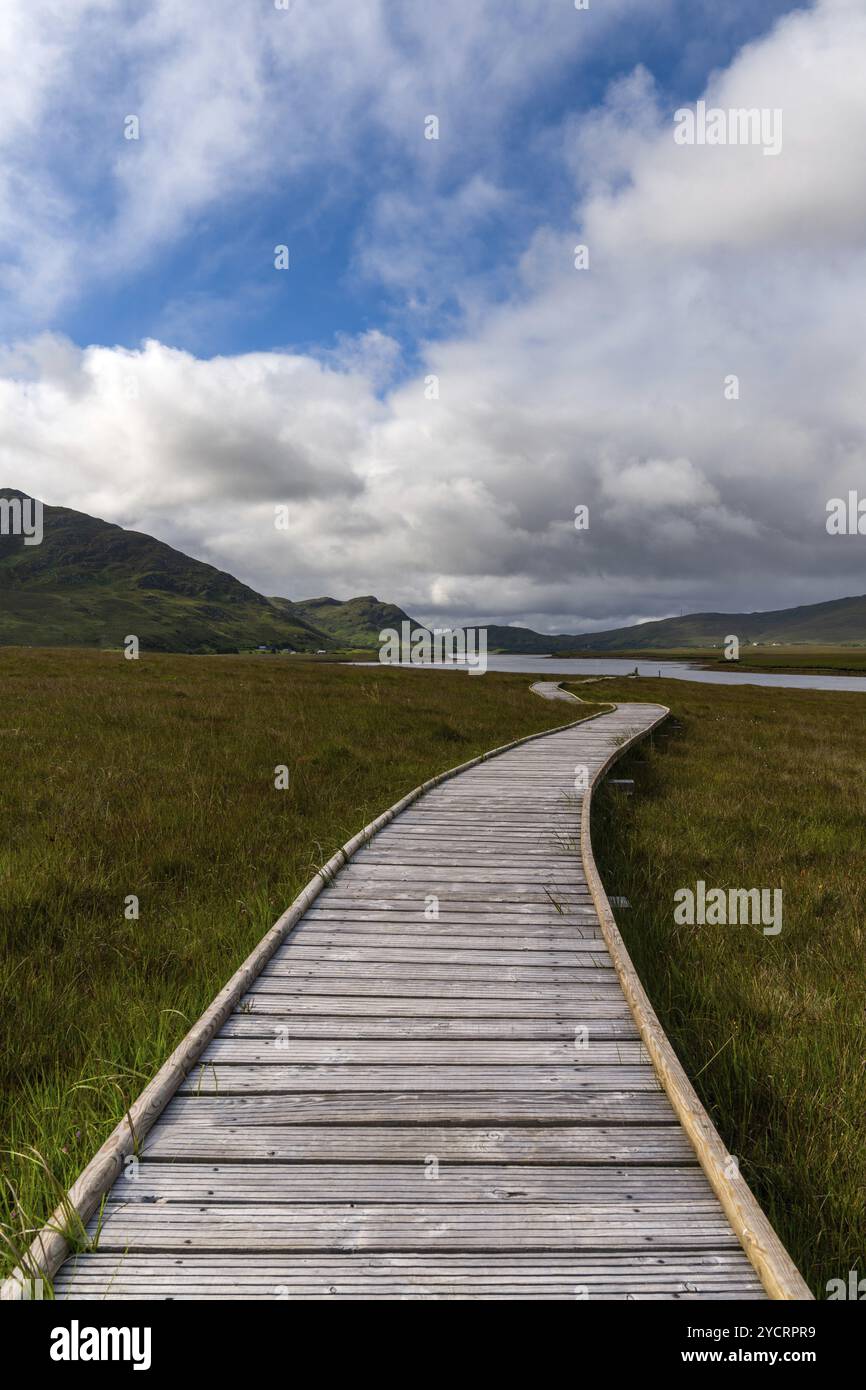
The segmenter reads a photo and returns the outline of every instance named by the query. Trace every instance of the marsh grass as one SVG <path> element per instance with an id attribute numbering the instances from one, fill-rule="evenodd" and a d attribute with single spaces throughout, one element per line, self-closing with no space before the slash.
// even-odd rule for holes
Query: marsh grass
<path id="1" fill-rule="evenodd" d="M 671 707 L 677 721 L 624 757 L 614 775 L 634 777 L 635 796 L 603 788 L 593 803 L 593 845 L 607 892 L 629 898 L 631 910 L 618 915 L 620 930 L 668 1036 L 741 1170 L 818 1298 L 826 1296 L 826 1283 L 855 1269 L 866 1275 L 866 927 L 863 884 L 866 808 L 866 700 L 858 694 L 701 686 L 677 681 L 628 679 L 579 686 L 583 698 L 654 699 Z M 683 926 L 674 924 L 674 892 L 703 879 L 709 887 L 783 888 L 783 929 L 775 938 L 749 926 Z"/>
<path id="2" fill-rule="evenodd" d="M 117 653 L 0 649 L 0 1039 L 0 1147 L 5 1153 L 0 1217 L 9 1265 L 159 1066 L 270 925 L 324 861 L 358 829 L 424 779 L 503 742 L 573 720 L 578 711 L 537 699 L 523 677 L 360 668 L 267 657 L 145 655 L 136 663 Z M 123 906 L 129 894 L 139 898 L 140 919 L 127 921 Z M 290 788 L 274 790 L 274 768 L 288 765 Z"/>
<path id="3" fill-rule="evenodd" d="M 753 672 L 777 672 L 810 674 L 825 673 L 838 674 L 863 674 L 866 670 L 866 648 L 863 644 L 831 645 L 822 646 L 813 644 L 751 645 L 744 642 L 740 647 L 738 662 L 725 660 L 721 647 L 646 648 L 558 653 L 563 656 L 610 658 L 633 660 L 650 665 L 655 661 L 687 661 L 705 669 L 738 670 L 748 669 Z"/>

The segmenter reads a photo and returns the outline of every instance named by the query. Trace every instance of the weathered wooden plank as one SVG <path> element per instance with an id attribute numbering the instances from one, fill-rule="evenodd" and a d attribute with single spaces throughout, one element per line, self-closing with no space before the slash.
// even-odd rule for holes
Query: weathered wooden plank
<path id="1" fill-rule="evenodd" d="M 285 1012 L 279 1013 L 237 1013 L 228 1019 L 221 1030 L 220 1039 L 257 1038 L 273 1042 L 275 1037 L 295 1039 L 404 1039 L 525 1040 L 566 1039 L 573 1045 L 578 1028 L 587 1030 L 588 1040 L 595 1042 L 617 1038 L 637 1040 L 639 1036 L 632 1018 L 580 1017 L 573 1013 L 569 1019 L 459 1019 L 430 1016 L 409 1018 L 320 1015 L 300 1015 Z"/>
<path id="2" fill-rule="evenodd" d="M 461 855 L 455 845 L 450 852 L 435 851 L 432 845 L 428 851 L 399 851 L 367 860 L 346 883 L 385 879 L 395 884 L 425 882 L 428 878 L 453 880 L 496 885 L 545 883 L 552 878 L 559 882 L 571 885 L 579 892 L 587 886 L 583 872 L 577 869 L 571 855 L 556 856 L 544 851 L 530 852 L 515 846 L 500 844 L 495 849 L 481 855 L 465 849 Z M 501 867 L 504 858 L 514 861 L 514 868 L 506 871 Z"/>
<path id="3" fill-rule="evenodd" d="M 283 1163 L 406 1164 L 432 1153 L 443 1163 L 579 1165 L 640 1165 L 641 1169 L 654 1166 L 685 1168 L 696 1164 L 694 1153 L 678 1126 L 633 1124 L 621 1126 L 535 1125 L 494 1128 L 392 1124 L 334 1126 L 258 1124 L 245 1123 L 249 1108 L 232 1124 L 206 1123 L 177 1110 L 146 1139 L 142 1153 L 150 1160 Z"/>
<path id="4" fill-rule="evenodd" d="M 459 825 L 448 826 L 428 823 L 413 830 L 380 839 L 379 843 L 356 857 L 356 862 L 374 862 L 406 854 L 412 856 L 440 852 L 457 855 L 462 851 L 467 858 L 496 856 L 501 863 L 504 849 L 510 858 L 513 854 L 556 861 L 563 860 L 583 872 L 579 855 L 578 818 L 577 814 L 569 825 L 558 824 L 548 817 L 542 827 L 526 831 L 490 827 L 477 821 L 468 826 L 464 816 Z"/>
<path id="5" fill-rule="evenodd" d="M 480 844 L 471 827 L 464 825 L 462 842 L 442 840 L 441 835 L 417 837 L 411 842 L 381 841 L 379 846 L 356 856 L 350 867 L 350 877 L 360 877 L 420 866 L 425 871 L 438 861 L 449 876 L 453 873 L 459 878 L 477 862 L 480 871 L 519 875 L 524 867 L 535 872 L 553 870 L 586 882 L 583 867 L 575 847 L 564 844 L 521 846 L 518 854 L 510 853 L 516 846 L 501 836 L 488 841 L 486 847 Z"/>
<path id="6" fill-rule="evenodd" d="M 183 1094 L 200 1092 L 253 1094 L 311 1090 L 364 1091 L 412 1090 L 457 1091 L 475 1090 L 498 1091 L 534 1089 L 567 1090 L 587 1088 L 598 1089 L 657 1089 L 658 1083 L 651 1065 L 636 1066 L 579 1064 L 572 1066 L 473 1066 L 367 1065 L 293 1065 L 289 1063 L 241 1065 L 211 1063 L 199 1066 L 187 1077 L 179 1089 Z"/>
<path id="7" fill-rule="evenodd" d="M 98 1270 L 111 1268 L 126 1275 L 157 1278 L 177 1268 L 193 1268 L 216 1278 L 222 1272 L 253 1277 L 256 1271 L 281 1271 L 302 1280 L 310 1273 L 341 1268 L 347 1278 L 358 1279 L 397 1271 L 422 1276 L 470 1277 L 487 1268 L 492 1278 L 568 1278 L 576 1267 L 612 1277 L 634 1273 L 647 1280 L 680 1275 L 689 1268 L 688 1257 L 677 1249 L 659 1249 L 651 1253 L 585 1252 L 578 1258 L 563 1252 L 551 1252 L 542 1261 L 537 1254 L 514 1252 L 504 1256 L 495 1252 L 436 1254 L 425 1251 L 381 1253 L 362 1252 L 342 1257 L 300 1253 L 287 1262 L 271 1253 L 249 1253 L 240 1266 L 234 1256 L 218 1252 L 171 1254 L 159 1252 L 121 1257 L 105 1254 L 83 1257 L 77 1261 L 82 1276 L 100 1277 Z M 739 1278 L 743 1268 L 738 1252 L 727 1250 L 703 1251 L 695 1256 L 694 1267 L 709 1279 Z M 749 1271 L 751 1283 L 758 1282 L 753 1271 Z"/>
<path id="8" fill-rule="evenodd" d="M 288 951 L 282 950 L 274 955 L 268 968 L 271 973 L 279 973 L 284 967 L 288 972 L 302 963 L 325 962 L 377 962 L 399 964 L 429 964 L 439 966 L 480 966 L 492 968 L 517 966 L 526 969 L 570 969 L 595 963 L 595 957 L 604 958 L 602 946 L 591 943 L 579 952 L 576 945 L 568 950 L 506 950 L 492 946 L 485 949 L 455 949 L 448 946 L 414 942 L 408 945 L 336 944 L 306 944 L 300 940 Z"/>
<path id="9" fill-rule="evenodd" d="M 377 898 L 360 895 L 333 900 L 327 909 L 335 914 L 333 921 L 350 919 L 361 925 L 369 922 L 434 921 L 460 922 L 463 918 L 471 925 L 510 925 L 517 928 L 522 922 L 529 927 L 588 928 L 596 935 L 599 924 L 587 900 L 577 901 L 549 887 L 527 898 L 517 894 L 497 898 L 480 896 L 474 898 L 451 894 L 432 885 L 428 893 L 425 889 L 408 895 Z M 435 901 L 439 919 L 424 917 L 424 909 Z"/>
<path id="10" fill-rule="evenodd" d="M 610 974 L 614 984 L 612 966 L 608 957 L 594 956 L 582 965 L 549 967 L 526 965 L 500 966 L 478 962 L 453 963 L 399 962 L 357 959 L 358 954 L 349 951 L 345 960 L 338 959 L 283 961 L 268 965 L 261 973 L 260 980 L 315 978 L 320 981 L 350 976 L 353 984 L 365 978 L 380 981 L 401 979 L 417 983 L 435 981 L 449 984 L 463 979 L 477 984 L 540 983 L 562 984 L 595 983 L 597 977 Z"/>
<path id="11" fill-rule="evenodd" d="M 412 1126 L 427 1125 L 545 1126 L 610 1125 L 634 1128 L 640 1137 L 645 1125 L 677 1127 L 661 1087 L 651 1090 L 635 1089 L 541 1092 L 537 1090 L 454 1092 L 407 1091 L 363 1092 L 320 1091 L 262 1095 L 202 1093 L 177 1094 L 167 1107 L 162 1123 L 203 1124 L 216 1130 L 223 1126 L 296 1125 Z"/>
<path id="12" fill-rule="evenodd" d="M 736 1240 L 715 1199 L 687 1202 L 476 1204 L 317 1204 L 168 1206 L 159 1204 L 117 1203 L 109 1205 L 90 1227 L 102 1251 L 185 1250 L 191 1248 L 216 1251 L 327 1250 L 487 1249 L 494 1237 L 498 1250 L 647 1250 L 653 1247 L 720 1250 L 736 1248 Z"/>
<path id="13" fill-rule="evenodd" d="M 501 864 L 504 858 L 519 862 L 552 864 L 574 869 L 584 877 L 577 841 L 571 832 L 546 830 L 542 835 L 537 830 L 528 835 L 517 835 L 506 831 L 491 832 L 485 837 L 476 827 L 463 825 L 460 830 L 448 831 L 434 827 L 392 840 L 383 840 L 378 848 L 367 857 L 358 856 L 356 862 L 371 864 L 396 862 L 414 863 L 418 857 L 424 864 L 432 856 L 442 855 L 448 859 L 457 858 L 459 867 L 477 859 Z"/>
<path id="14" fill-rule="evenodd" d="M 549 875 L 537 883 L 514 884 L 469 882 L 431 876 L 413 887 L 405 882 L 385 882 L 373 880 L 358 880 L 340 885 L 339 892 L 329 895 L 328 903 L 357 907 L 387 905 L 398 907 L 414 904 L 428 895 L 435 895 L 443 902 L 462 907 L 484 904 L 498 908 L 519 903 L 534 909 L 547 904 L 556 908 L 557 903 L 561 905 L 562 915 L 572 907 L 592 905 L 588 889 L 561 882 L 553 875 Z"/>
<path id="15" fill-rule="evenodd" d="M 614 990 L 604 990 L 598 998 L 598 991 L 582 988 L 562 999 L 480 998 L 397 995 L 380 996 L 369 994 L 358 996 L 345 994 L 269 993 L 247 994 L 223 1027 L 230 1030 L 234 1018 L 243 1017 L 256 1021 L 271 1015 L 307 1016 L 314 1022 L 319 1015 L 358 1021 L 381 1019 L 396 1021 L 415 1018 L 460 1021 L 513 1020 L 525 1026 L 537 1021 L 540 1027 L 547 1021 L 577 1025 L 595 1019 L 633 1020 L 630 1012 Z"/>
<path id="16" fill-rule="evenodd" d="M 616 1299 L 750 1299 L 764 1297 L 756 1277 L 738 1252 L 656 1251 L 652 1254 L 589 1252 L 578 1255 L 463 1254 L 441 1255 L 424 1254 L 274 1255 L 175 1254 L 119 1255 L 96 1254 L 67 1265 L 57 1282 L 57 1297 L 90 1300 L 106 1297 L 125 1299 L 203 1298 L 214 1299 L 331 1299 L 456 1298 L 573 1300 L 577 1297 Z"/>
<path id="17" fill-rule="evenodd" d="M 267 1067 L 289 1063 L 293 1065 L 392 1065 L 427 1067 L 438 1065 L 484 1067 L 546 1066 L 579 1067 L 634 1065 L 648 1062 L 648 1056 L 640 1039 L 599 1039 L 591 1032 L 571 1040 L 397 1039 L 370 1040 L 316 1039 L 288 1037 L 277 1023 L 268 1039 L 227 1037 L 222 1034 L 209 1045 L 202 1057 L 202 1065 L 257 1064 Z"/>
<path id="18" fill-rule="evenodd" d="M 429 877 L 466 882 L 476 882 L 510 885 L 543 883 L 550 878 L 573 886 L 573 892 L 582 893 L 587 885 L 582 869 L 577 866 L 571 853 L 556 853 L 540 849 L 531 851 L 517 845 L 504 842 L 500 838 L 492 842 L 490 851 L 470 851 L 464 843 L 462 854 L 456 842 L 442 848 L 432 843 L 424 850 L 401 849 L 367 860 L 346 883 L 384 878 L 399 886 L 405 873 L 411 887 L 415 879 L 423 882 Z M 502 868 L 503 860 L 510 860 L 513 867 L 507 871 Z M 529 877 L 524 877 L 524 871 L 529 871 Z M 339 881 L 335 886 L 344 887 Z"/>
<path id="19" fill-rule="evenodd" d="M 391 909 L 379 911 L 354 908 L 308 914 L 295 930 L 299 934 L 310 930 L 340 932 L 398 932 L 439 931 L 457 934 L 500 935 L 503 940 L 530 941 L 539 936 L 575 940 L 588 936 L 599 936 L 598 925 L 589 914 L 560 914 L 551 906 L 548 913 L 516 916 L 510 913 L 488 910 L 482 905 L 481 910 L 464 912 L 439 905 L 438 916 L 419 915 L 417 908 Z"/>
<path id="20" fill-rule="evenodd" d="M 482 859 L 498 855 L 498 862 L 503 863 L 502 848 L 518 850 L 530 862 L 539 858 L 547 862 L 565 864 L 583 875 L 583 867 L 579 851 L 579 840 L 576 833 L 578 817 L 576 813 L 569 825 L 546 818 L 544 826 L 528 830 L 501 829 L 497 832 L 484 821 L 485 834 L 478 819 L 463 816 L 462 836 L 457 828 L 429 823 L 421 829 L 405 834 L 397 832 L 392 836 L 381 838 L 356 856 L 352 863 L 358 867 L 408 856 L 407 862 L 411 862 L 415 855 L 427 856 L 441 852 L 459 859 L 458 867 L 478 857 Z"/>
<path id="21" fill-rule="evenodd" d="M 456 866 L 442 865 L 438 873 L 435 864 L 407 864 L 402 857 L 383 863 L 374 862 L 336 879 L 328 891 L 329 900 L 358 896 L 364 893 L 371 897 L 389 900 L 423 892 L 427 883 L 439 886 L 440 890 L 473 894 L 483 902 L 509 901 L 513 893 L 517 900 L 534 901 L 545 884 L 553 881 L 578 902 L 589 904 L 591 900 L 585 875 L 570 860 L 554 863 L 546 856 L 524 861 L 523 851 L 500 845 L 500 862 L 473 865 L 465 862 Z M 508 871 L 501 867 L 504 859 L 514 860 L 514 867 Z"/>
<path id="22" fill-rule="evenodd" d="M 431 977 L 411 971 L 385 975 L 360 976 L 356 965 L 351 972 L 336 975 L 325 971 L 299 973 L 294 975 L 261 975 L 251 985 L 246 997 L 256 999 L 262 994 L 289 996 L 314 995 L 393 998 L 402 997 L 430 998 L 442 1001 L 463 1000 L 490 1002 L 515 1000 L 536 1001 L 568 1006 L 582 1001 L 620 999 L 622 995 L 612 971 L 590 970 L 583 972 L 584 979 L 570 979 L 563 983 L 536 980 L 535 976 L 517 981 L 509 978 L 490 981 L 485 974 L 475 974 L 471 980 Z"/>
<path id="23" fill-rule="evenodd" d="M 282 960 L 266 967 L 259 977 L 260 981 L 277 980 L 349 980 L 356 985 L 365 979 L 384 984 L 389 980 L 408 980 L 419 986 L 437 980 L 450 986 L 463 983 L 479 987 L 488 984 L 590 984 L 603 983 L 603 977 L 609 976 L 612 989 L 617 986 L 609 956 L 593 955 L 581 965 L 567 966 L 515 965 L 485 965 L 481 962 L 464 962 L 459 965 L 430 965 L 426 962 L 406 960 L 378 960 L 354 959 L 351 953 L 349 960 Z"/>
<path id="24" fill-rule="evenodd" d="M 350 932 L 307 926 L 293 936 L 292 944 L 275 953 L 274 960 L 286 960 L 314 948 L 367 950 L 373 953 L 376 948 L 455 952 L 492 953 L 498 963 L 522 963 L 529 957 L 556 964 L 562 963 L 561 956 L 571 963 L 573 953 L 604 953 L 605 947 L 601 935 L 573 939 L 565 933 L 558 938 L 547 934 L 503 940 L 497 929 L 490 929 L 487 935 L 466 935 L 442 929 L 438 924 L 419 922 L 415 930 L 392 927 L 390 931 L 369 932 L 356 929 Z"/>
<path id="25" fill-rule="evenodd" d="M 130 1299 L 136 1302 L 222 1300 L 235 1301 L 241 1297 L 245 1302 L 260 1299 L 273 1302 L 274 1298 L 296 1301 L 393 1301 L 398 1298 L 428 1301 L 441 1298 L 480 1299 L 487 1301 L 570 1301 L 576 1298 L 603 1297 L 608 1300 L 665 1301 L 672 1299 L 687 1301 L 762 1301 L 767 1297 L 762 1291 L 742 1292 L 735 1288 L 731 1291 L 709 1292 L 696 1291 L 679 1294 L 670 1292 L 654 1293 L 610 1292 L 600 1287 L 591 1295 L 585 1280 L 578 1292 L 536 1292 L 516 1286 L 507 1292 L 492 1289 L 483 1277 L 461 1292 L 435 1292 L 409 1280 L 394 1285 L 391 1289 L 338 1293 L 332 1281 L 326 1278 L 318 1285 L 299 1293 L 289 1291 L 289 1286 L 283 1283 L 262 1292 L 248 1292 L 238 1284 L 213 1291 L 210 1286 L 192 1292 L 184 1285 L 179 1292 L 176 1283 L 169 1284 L 167 1292 L 122 1291 L 123 1285 L 111 1284 L 105 1292 L 73 1294 L 75 1301 L 101 1301 L 107 1297 L 116 1300 Z"/>
<path id="26" fill-rule="evenodd" d="M 501 899 L 495 902 L 482 898 L 471 903 L 449 902 L 440 895 L 439 908 L 440 916 L 498 919 L 509 918 L 516 922 L 525 921 L 528 925 L 542 924 L 548 921 L 563 924 L 583 921 L 590 922 L 597 931 L 598 918 L 594 907 L 589 899 L 563 905 L 561 909 L 542 893 L 527 901 L 519 901 L 513 898 Z M 323 910 L 343 919 L 348 912 L 359 920 L 368 920 L 371 915 L 387 914 L 396 918 L 415 915 L 417 896 L 406 899 L 381 898 L 367 901 L 345 900 L 338 894 L 322 894 Z"/>
<path id="27" fill-rule="evenodd" d="M 415 1153 L 406 1162 L 368 1163 L 192 1162 L 139 1164 L 130 1179 L 114 1185 L 108 1204 L 129 1203 L 295 1205 L 305 1203 L 429 1204 L 559 1202 L 566 1204 L 640 1204 L 648 1209 L 653 1202 L 695 1203 L 706 1196 L 706 1182 L 696 1162 L 690 1168 L 669 1166 L 655 1168 L 563 1165 L 556 1167 L 448 1162 L 436 1151 L 421 1146 L 416 1135 Z"/>

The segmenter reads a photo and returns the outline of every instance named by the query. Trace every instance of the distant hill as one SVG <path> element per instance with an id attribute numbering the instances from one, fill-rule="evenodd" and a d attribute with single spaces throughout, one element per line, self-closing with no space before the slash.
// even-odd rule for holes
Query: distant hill
<path id="1" fill-rule="evenodd" d="M 866 642 L 866 596 L 845 598 L 787 609 L 747 613 L 701 613 L 648 622 L 634 626 L 587 634 L 569 641 L 570 651 L 657 650 L 688 648 L 702 648 L 722 644 L 727 636 L 736 635 L 742 643 L 791 643 L 837 645 Z"/>
<path id="2" fill-rule="evenodd" d="M 420 625 L 396 605 L 381 602 L 372 595 L 341 601 L 328 597 L 299 601 L 292 604 L 293 611 L 330 636 L 342 648 L 378 648 L 380 631 L 390 628 L 400 631 L 402 622 L 409 622 L 414 629 Z M 278 603 L 287 600 L 271 600 Z"/>
<path id="3" fill-rule="evenodd" d="M 267 644 L 304 650 L 333 646 L 333 641 L 299 614 L 277 606 L 227 573 L 192 558 L 153 538 L 70 509 L 45 505 L 43 511 L 44 539 L 40 545 L 25 545 L 21 535 L 0 535 L 0 644 L 120 646 L 128 633 L 136 634 L 145 648 L 170 651 L 227 651 Z M 0 489 L 0 498 L 24 500 L 26 495 L 11 489 Z"/>
<path id="4" fill-rule="evenodd" d="M 703 648 L 720 645 L 733 633 L 744 643 L 866 644 L 866 595 L 788 609 L 753 613 L 704 613 L 643 623 L 628 627 L 580 635 L 560 634 L 546 635 L 522 626 L 486 624 L 488 649 L 491 653 L 538 655 L 593 651 L 628 651 Z M 294 610 L 335 638 L 341 645 L 378 646 L 378 632 L 407 620 L 419 627 L 401 608 L 367 597 L 341 602 L 327 597 L 293 604 Z"/>
<path id="5" fill-rule="evenodd" d="M 579 639 L 570 635 L 548 635 L 540 634 L 528 628 L 508 625 L 482 624 L 486 626 L 488 649 L 491 653 L 522 655 L 557 654 L 566 648 L 571 649 Z"/>

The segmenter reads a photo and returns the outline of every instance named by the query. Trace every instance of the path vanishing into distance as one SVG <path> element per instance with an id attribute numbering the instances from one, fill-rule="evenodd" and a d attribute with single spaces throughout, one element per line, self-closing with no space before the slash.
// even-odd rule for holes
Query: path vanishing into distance
<path id="1" fill-rule="evenodd" d="M 74 1255 L 47 1227 L 38 1253 L 60 1299 L 306 1298 L 739 1299 L 812 1297 L 720 1141 L 649 1006 L 617 930 L 589 844 L 589 790 L 625 748 L 665 719 L 665 707 L 637 702 L 513 745 L 426 784 L 354 840 L 300 896 L 147 1089 L 69 1194 L 98 1248 Z M 14 1276 L 3 1297 L 20 1296 Z"/>

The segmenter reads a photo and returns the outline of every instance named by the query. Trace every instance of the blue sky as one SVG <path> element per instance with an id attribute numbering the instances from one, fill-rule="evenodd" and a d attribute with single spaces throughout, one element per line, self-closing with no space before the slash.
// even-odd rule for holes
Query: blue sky
<path id="1" fill-rule="evenodd" d="M 51 327 L 82 346 L 94 343 L 135 347 L 151 336 L 204 356 L 290 347 L 304 352 L 334 345 L 337 335 L 378 328 L 395 333 L 410 353 L 417 338 L 453 329 L 464 286 L 480 278 L 493 293 L 507 293 L 508 275 L 538 222 L 568 221 L 575 198 L 560 169 L 563 127 L 601 102 L 611 83 L 640 64 L 653 75 L 661 104 L 673 107 L 698 97 L 712 69 L 725 66 L 743 43 L 768 31 L 777 15 L 795 7 L 782 1 L 717 5 L 686 3 L 625 7 L 621 25 L 607 25 L 601 0 L 582 13 L 554 0 L 551 45 L 543 82 L 509 93 L 478 121 L 469 99 L 461 128 L 450 127 L 447 108 L 441 111 L 442 139 L 411 145 L 378 122 L 362 130 L 348 158 L 344 147 L 293 171 L 274 159 L 266 178 L 247 187 L 240 179 L 194 209 L 163 243 L 130 258 L 107 280 L 95 274 L 74 292 L 28 317 L 27 328 Z M 136 111 L 140 77 L 135 60 L 118 45 L 96 69 L 100 101 L 91 95 L 76 108 L 74 89 L 55 92 L 46 108 L 47 124 L 62 137 L 44 152 L 61 196 L 69 200 L 68 230 L 73 240 L 122 216 L 122 189 L 106 174 L 120 155 L 132 165 L 149 137 L 146 120 L 139 141 L 118 145 L 118 131 L 127 113 Z M 391 286 L 364 268 L 361 250 L 370 234 L 376 200 L 390 192 L 411 195 L 421 207 L 431 195 L 446 204 L 472 175 L 497 183 L 506 196 L 457 241 L 451 236 L 411 279 Z M 417 112 L 437 109 L 438 73 L 426 71 L 421 50 L 410 79 L 417 86 Z M 288 13 L 269 13 L 266 2 L 254 6 L 286 47 L 305 0 L 298 0 Z M 427 14 L 430 26 L 437 24 L 436 9 L 417 3 L 384 7 L 387 27 L 399 42 L 401 14 Z M 273 274 L 274 238 L 291 246 L 292 274 Z M 277 143 L 293 144 L 292 124 L 304 115 L 294 111 L 276 125 Z M 483 44 L 495 45 L 498 30 L 493 23 Z M 431 239 L 437 241 L 435 203 L 431 208 Z M 429 312 L 407 306 L 408 299 L 431 305 Z M 88 28 L 88 6 L 82 6 L 83 37 Z M 108 34 L 103 17 L 93 32 Z M 20 333 L 22 323 L 13 310 L 11 321 Z M 161 158 L 172 159 L 170 141 Z"/>
<path id="2" fill-rule="evenodd" d="M 270 0 L 7 0 L 0 18 L 0 456 L 5 482 L 154 533 L 273 594 L 380 592 L 427 619 L 521 621 L 549 630 L 582 630 L 692 609 L 777 607 L 860 591 L 862 562 L 857 544 L 827 545 L 825 501 L 863 478 L 860 438 L 866 105 L 858 76 L 866 20 L 860 0 L 820 0 L 799 8 L 773 0 L 591 0 L 588 12 L 565 0 L 442 0 L 434 7 L 416 0 L 296 0 L 283 12 Z M 785 142 L 777 159 L 757 147 L 678 148 L 672 137 L 674 110 L 700 100 L 783 112 Z M 590 505 L 594 524 L 578 542 L 570 518 L 578 503 Z M 273 535 L 274 506 L 289 504 L 293 521 L 288 539 Z M 572 252 L 578 240 L 591 246 L 591 269 L 576 274 Z M 274 246 L 290 246 L 290 270 L 274 270 Z M 731 372 L 743 383 L 734 405 L 722 391 Z M 426 115 L 440 118 L 440 140 L 424 140 Z M 139 140 L 123 139 L 128 115 L 140 120 Z"/>

